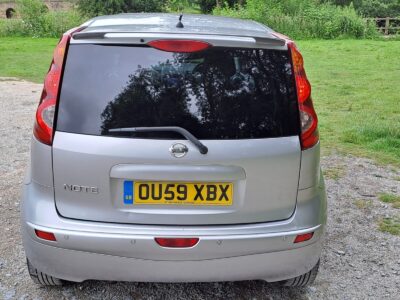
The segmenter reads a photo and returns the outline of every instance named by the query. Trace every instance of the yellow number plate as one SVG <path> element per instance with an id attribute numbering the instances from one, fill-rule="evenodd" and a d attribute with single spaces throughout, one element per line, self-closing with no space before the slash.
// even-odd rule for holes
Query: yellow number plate
<path id="1" fill-rule="evenodd" d="M 133 199 L 132 204 L 157 204 L 162 205 L 166 204 L 187 205 L 206 205 L 227 206 L 232 205 L 233 199 L 233 184 L 224 182 L 202 183 L 189 183 L 167 182 L 155 182 L 135 181 L 133 184 L 133 189 L 132 193 Z"/>

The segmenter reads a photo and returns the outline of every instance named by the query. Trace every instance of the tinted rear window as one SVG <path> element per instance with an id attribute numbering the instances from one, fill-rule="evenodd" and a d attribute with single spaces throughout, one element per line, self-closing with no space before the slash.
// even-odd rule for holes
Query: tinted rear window
<path id="1" fill-rule="evenodd" d="M 299 131 L 298 113 L 294 83 L 288 51 L 258 49 L 212 48 L 201 52 L 188 54 L 166 52 L 147 47 L 84 44 L 76 45 L 71 44 L 69 49 L 63 79 L 57 122 L 57 131 L 95 135 L 122 135 L 108 132 L 111 128 L 166 126 L 181 126 L 200 139 L 238 139 L 275 137 L 297 135 Z M 128 136 L 146 138 L 177 138 L 176 133 L 161 133 L 123 133 Z"/>

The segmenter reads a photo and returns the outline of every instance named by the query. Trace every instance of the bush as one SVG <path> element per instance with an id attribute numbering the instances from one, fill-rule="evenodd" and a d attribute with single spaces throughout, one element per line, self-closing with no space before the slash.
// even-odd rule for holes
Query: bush
<path id="1" fill-rule="evenodd" d="M 213 9 L 217 7 L 219 3 L 219 5 L 224 4 L 229 7 L 231 8 L 237 5 L 242 5 L 247 1 L 243 0 L 198 0 L 194 0 L 194 3 L 197 3 L 199 7 L 201 12 L 207 14 L 213 11 Z"/>
<path id="2" fill-rule="evenodd" d="M 39 0 L 20 0 L 17 2 L 18 6 L 17 10 L 21 18 L 22 19 L 8 19 L 0 23 L 0 36 L 22 36 L 45 37 L 59 37 L 66 31 L 83 23 L 82 17 L 76 11 L 69 11 L 49 12 L 46 6 Z"/>
<path id="3" fill-rule="evenodd" d="M 167 0 L 165 5 L 165 9 L 167 12 L 180 13 L 188 14 L 191 13 L 199 13 L 200 8 L 197 2 L 193 0 Z"/>
<path id="4" fill-rule="evenodd" d="M 315 38 L 321 38 L 328 39 L 346 37 L 360 38 L 376 36 L 377 32 L 375 26 L 372 22 L 368 22 L 359 16 L 352 5 L 345 7 L 336 6 L 329 3 L 320 3 L 316 1 L 307 0 L 286 0 L 278 2 L 271 0 L 248 0 L 246 6 L 238 6 L 233 9 L 226 7 L 214 9 L 213 14 L 250 19 L 263 23 L 277 31 L 287 35 L 294 39 Z"/>
<path id="5" fill-rule="evenodd" d="M 21 19 L 0 19 L 0 37 L 11 36 L 28 36 L 29 34 L 26 27 Z"/>
<path id="6" fill-rule="evenodd" d="M 77 2 L 79 11 L 84 15 L 88 17 L 93 17 L 101 15 L 105 15 L 121 13 L 128 12 L 157 12 L 164 11 L 164 5 L 166 1 L 160 0 L 99 0 L 78 0 Z"/>
<path id="7" fill-rule="evenodd" d="M 198 2 L 200 9 L 202 13 L 210 13 L 214 9 L 216 5 L 216 1 L 214 0 L 199 0 Z"/>

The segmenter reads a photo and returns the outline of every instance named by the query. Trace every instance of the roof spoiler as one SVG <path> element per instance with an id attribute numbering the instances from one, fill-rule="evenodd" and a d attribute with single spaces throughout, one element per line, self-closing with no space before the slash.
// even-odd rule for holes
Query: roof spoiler
<path id="1" fill-rule="evenodd" d="M 121 39 L 133 41 L 141 38 L 149 40 L 162 39 L 197 39 L 209 41 L 216 46 L 218 45 L 211 41 L 226 41 L 245 42 L 254 46 L 264 47 L 282 47 L 286 45 L 286 40 L 274 36 L 268 37 L 258 37 L 246 36 L 228 35 L 206 34 L 169 33 L 151 32 L 117 32 L 113 31 L 109 32 L 91 31 L 86 32 L 76 32 L 72 37 L 76 40 L 106 40 L 111 41 L 115 39 L 121 40 Z M 140 42 L 141 45 L 144 42 Z"/>

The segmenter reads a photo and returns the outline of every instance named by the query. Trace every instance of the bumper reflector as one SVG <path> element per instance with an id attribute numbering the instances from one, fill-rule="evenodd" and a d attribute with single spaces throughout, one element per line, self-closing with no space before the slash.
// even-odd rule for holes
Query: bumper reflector
<path id="1" fill-rule="evenodd" d="M 294 241 L 294 243 L 298 243 L 303 242 L 310 240 L 313 236 L 314 232 L 310 232 L 312 233 L 309 233 L 297 235 Z"/>
<path id="2" fill-rule="evenodd" d="M 52 241 L 56 241 L 56 238 L 54 234 L 52 233 L 39 230 L 35 229 L 35 233 L 38 238 L 45 240 Z"/>
<path id="3" fill-rule="evenodd" d="M 194 246 L 199 242 L 199 238 L 166 238 L 156 237 L 155 240 L 157 244 L 163 247 L 174 248 L 189 248 Z"/>

